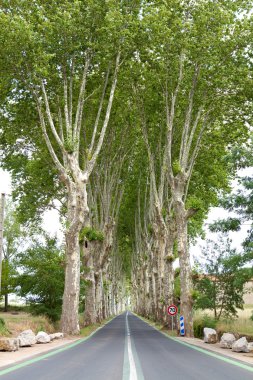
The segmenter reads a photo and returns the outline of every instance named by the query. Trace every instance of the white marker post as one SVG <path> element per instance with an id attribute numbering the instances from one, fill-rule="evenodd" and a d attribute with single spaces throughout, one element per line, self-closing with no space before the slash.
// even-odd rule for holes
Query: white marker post
<path id="1" fill-rule="evenodd" d="M 184 316 L 180 316 L 180 335 L 183 336 L 185 335 L 185 331 L 184 320 Z"/>

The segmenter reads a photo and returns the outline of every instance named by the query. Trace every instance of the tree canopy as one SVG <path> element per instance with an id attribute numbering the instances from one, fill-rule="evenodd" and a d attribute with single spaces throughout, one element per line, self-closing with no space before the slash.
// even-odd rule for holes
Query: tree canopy
<path id="1" fill-rule="evenodd" d="M 240 150 L 248 142 L 252 111 L 252 18 L 250 2 L 242 0 L 152 1 L 129 0 L 120 2 L 113 0 L 97 2 L 92 0 L 36 1 L 30 3 L 11 0 L 3 0 L 0 15 L 1 36 L 0 75 L 0 142 L 3 155 L 1 166 L 12 172 L 14 185 L 14 196 L 18 200 L 19 218 L 23 223 L 40 217 L 43 210 L 54 206 L 54 199 L 61 202 L 60 212 L 64 220 L 66 251 L 65 284 L 62 323 L 67 332 L 79 333 L 78 315 L 71 312 L 78 308 L 80 287 L 80 260 L 82 260 L 82 273 L 88 285 L 85 303 L 88 308 L 87 320 L 114 307 L 117 297 L 117 282 L 123 283 L 125 276 L 132 280 L 134 304 L 146 300 L 141 307 L 143 314 L 154 314 L 159 318 L 166 303 L 173 298 L 173 260 L 178 256 L 180 263 L 181 309 L 185 316 L 187 334 L 192 335 L 192 293 L 193 289 L 188 245 L 190 240 L 201 232 L 203 222 L 210 207 L 217 204 L 220 193 L 230 191 L 230 182 L 242 160 L 234 152 L 234 144 Z M 83 231 L 100 231 L 104 239 L 89 240 Z M 110 305 L 102 306 L 107 295 L 100 293 L 104 283 L 108 284 Z"/>

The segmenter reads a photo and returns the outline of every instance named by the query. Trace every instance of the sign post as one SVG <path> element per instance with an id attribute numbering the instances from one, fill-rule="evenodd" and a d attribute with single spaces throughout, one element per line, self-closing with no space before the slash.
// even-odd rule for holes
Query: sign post
<path id="1" fill-rule="evenodd" d="M 176 305 L 172 304 L 167 307 L 167 312 L 172 318 L 172 330 L 173 332 L 174 324 L 174 316 L 178 313 L 178 309 Z"/>

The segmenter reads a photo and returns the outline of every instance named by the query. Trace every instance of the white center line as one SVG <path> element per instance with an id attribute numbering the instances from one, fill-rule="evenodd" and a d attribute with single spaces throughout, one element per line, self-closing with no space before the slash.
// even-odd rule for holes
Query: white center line
<path id="1" fill-rule="evenodd" d="M 127 311 L 126 317 L 126 321 L 127 337 L 128 349 L 128 353 L 130 368 L 130 373 L 129 380 L 138 380 L 137 374 L 136 367 L 134 359 L 132 350 L 131 341 L 130 335 L 131 335 L 129 326 L 128 321 L 128 313 Z"/>

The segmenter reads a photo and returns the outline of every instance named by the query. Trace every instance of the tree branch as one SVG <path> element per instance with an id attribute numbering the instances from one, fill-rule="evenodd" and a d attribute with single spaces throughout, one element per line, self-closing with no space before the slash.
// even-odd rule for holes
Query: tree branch
<path id="1" fill-rule="evenodd" d="M 60 162 L 55 152 L 48 135 L 47 132 L 46 128 L 45 121 L 39 99 L 38 98 L 36 94 L 36 100 L 38 113 L 43 134 L 48 150 L 52 158 L 54 163 L 60 174 L 64 182 L 69 183 L 70 179 L 65 169 L 61 163 Z"/>
<path id="2" fill-rule="evenodd" d="M 184 196 L 184 201 L 186 201 L 189 186 L 192 175 L 193 169 L 198 153 L 200 149 L 201 140 L 207 125 L 206 121 L 207 119 L 207 114 L 206 117 L 204 121 L 197 140 L 194 150 L 192 154 L 187 172 L 187 182 L 185 191 Z"/>
<path id="3" fill-rule="evenodd" d="M 173 93 L 172 95 L 171 108 L 169 108 L 168 92 L 168 88 L 167 81 L 166 82 L 165 102 L 166 110 L 167 133 L 168 157 L 168 171 L 170 182 L 171 183 L 173 182 L 173 178 L 174 178 L 173 174 L 172 163 L 172 140 L 174 124 L 175 108 L 177 98 L 180 86 L 182 81 L 183 75 L 184 54 L 183 51 L 180 55 L 179 62 L 179 71 L 177 84 L 174 95 Z"/>
<path id="4" fill-rule="evenodd" d="M 110 69 L 108 68 L 102 93 L 98 110 L 97 115 L 95 122 L 94 127 L 91 144 L 90 143 L 89 154 L 93 153 L 92 152 L 95 141 L 95 139 L 99 122 L 103 105 L 105 94 L 108 82 L 109 74 Z"/>
<path id="5" fill-rule="evenodd" d="M 193 101 L 197 83 L 200 67 L 197 63 L 195 66 L 192 85 L 189 95 L 188 103 L 188 109 L 186 113 L 185 121 L 182 133 L 181 143 L 180 150 L 180 155 L 179 162 L 180 160 L 180 165 L 185 171 L 187 163 L 185 155 L 186 151 L 187 142 L 189 138 L 189 130 L 191 121 L 193 106 Z"/>
<path id="6" fill-rule="evenodd" d="M 82 118 L 84 101 L 84 97 L 85 93 L 87 78 L 88 69 L 90 64 L 90 57 L 87 52 L 86 58 L 81 85 L 80 88 L 78 101 L 76 114 L 74 127 L 73 134 L 73 138 L 79 143 Z"/>
<path id="7" fill-rule="evenodd" d="M 45 104 L 46 108 L 46 113 L 49 123 L 51 130 L 56 140 L 62 151 L 64 151 L 64 148 L 63 143 L 60 138 L 55 128 L 51 113 L 50 109 L 47 95 L 43 81 L 42 80 L 41 85 L 42 91 Z"/>
<path id="8" fill-rule="evenodd" d="M 64 94 L 64 108 L 65 120 L 67 136 L 68 138 L 72 138 L 72 127 L 69 122 L 69 118 L 68 101 L 68 86 L 67 82 L 66 69 L 64 69 L 63 76 Z"/>
<path id="9" fill-rule="evenodd" d="M 87 172 L 88 176 L 89 176 L 93 169 L 98 155 L 101 149 L 105 134 L 108 125 L 111 112 L 112 105 L 114 97 L 117 81 L 120 59 L 120 51 L 117 55 L 115 64 L 115 68 L 113 78 L 111 89 L 108 103 L 105 117 L 104 121 L 97 146 L 93 155 L 87 166 Z"/>

